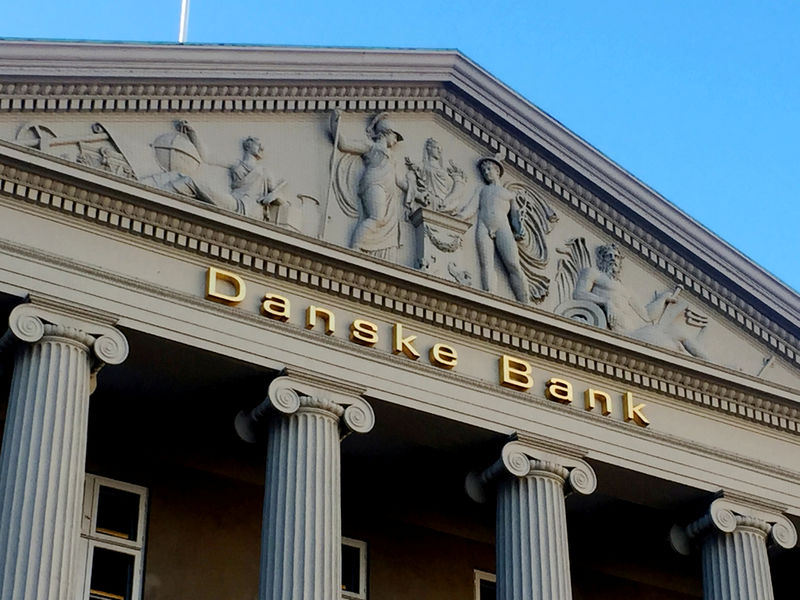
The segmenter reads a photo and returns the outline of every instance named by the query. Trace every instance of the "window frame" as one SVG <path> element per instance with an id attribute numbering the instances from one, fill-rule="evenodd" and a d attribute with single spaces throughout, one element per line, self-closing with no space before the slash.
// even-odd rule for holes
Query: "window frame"
<path id="1" fill-rule="evenodd" d="M 496 583 L 496 575 L 490 572 L 477 569 L 474 569 L 474 600 L 486 600 L 481 598 L 481 582 L 487 582 Z"/>
<path id="2" fill-rule="evenodd" d="M 341 598 L 344 600 L 367 600 L 367 541 L 359 540 L 342 536 L 341 541 L 342 546 L 349 546 L 359 549 L 359 578 L 360 588 L 358 592 L 341 590 Z"/>
<path id="3" fill-rule="evenodd" d="M 148 501 L 148 492 L 147 488 L 129 483 L 87 473 L 85 477 L 78 562 L 76 566 L 82 591 L 81 598 L 88 600 L 90 596 L 94 549 L 99 548 L 134 556 L 133 579 L 131 587 L 131 600 L 141 600 L 143 592 L 144 558 Z M 102 486 L 133 493 L 139 496 L 138 517 L 135 540 L 129 540 L 97 531 L 97 524 L 99 493 Z"/>

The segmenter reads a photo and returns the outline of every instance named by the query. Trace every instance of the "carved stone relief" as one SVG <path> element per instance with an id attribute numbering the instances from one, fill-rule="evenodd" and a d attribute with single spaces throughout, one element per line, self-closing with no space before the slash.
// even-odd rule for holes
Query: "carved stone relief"
<path id="1" fill-rule="evenodd" d="M 460 285 L 471 285 L 471 276 L 467 270 L 459 268 L 455 256 L 462 247 L 464 234 L 471 226 L 471 222 L 458 218 L 456 214 L 465 201 L 467 176 L 451 159 L 445 169 L 442 147 L 436 139 L 429 138 L 424 142 L 422 164 L 414 163 L 408 156 L 404 160 L 409 172 L 406 205 L 414 211 L 408 217 L 415 229 L 416 253 L 415 267 L 425 271 L 436 271 L 437 263 L 448 264 L 447 273 Z"/>
<path id="2" fill-rule="evenodd" d="M 593 267 L 590 253 L 584 238 L 574 238 L 556 251 L 562 255 L 558 262 L 556 279 L 560 302 L 555 313 L 599 327 L 608 329 L 651 344 L 688 353 L 704 359 L 708 358 L 703 344 L 708 318 L 692 310 L 686 300 L 680 298 L 682 287 L 654 293 L 652 299 L 645 305 L 621 280 L 623 255 L 615 244 L 602 245 L 596 248 L 597 264 Z"/>
<path id="3" fill-rule="evenodd" d="M 587 245 L 584 222 L 567 211 L 556 229 L 555 195 L 503 171 L 509 163 L 496 157 L 479 158 L 475 148 L 461 142 L 452 133 L 401 114 L 335 113 L 308 113 L 294 122 L 272 117 L 264 129 L 252 122 L 221 123 L 153 122 L 108 116 L 108 124 L 92 123 L 90 114 L 81 122 L 8 123 L 1 135 L 18 143 L 116 176 L 125 177 L 261 221 L 278 225 L 443 278 L 463 286 L 473 286 L 503 296 L 653 344 L 705 358 L 708 318 L 692 309 L 681 287 L 658 291 L 644 301 L 649 272 L 637 265 L 621 274 L 622 257 L 617 246 Z M 761 376 L 775 366 L 760 354 L 740 369 Z M 731 365 L 745 364 L 725 350 L 716 350 L 717 358 Z M 264 140 L 281 139 L 280 154 L 274 148 L 267 157 Z M 725 331 L 714 328 L 716 349 Z M 558 246 L 554 261 L 549 245 Z M 275 178 L 272 166 L 284 176 Z"/>
<path id="4" fill-rule="evenodd" d="M 333 186 L 339 206 L 345 214 L 358 219 L 350 240 L 350 247 L 376 257 L 394 261 L 397 256 L 397 249 L 403 244 L 401 223 L 403 219 L 412 173 L 408 173 L 408 178 L 399 176 L 395 161 L 396 146 L 404 137 L 397 131 L 387 113 L 381 113 L 375 116 L 366 127 L 366 139 L 352 139 L 341 133 L 339 125 L 341 113 L 338 109 L 330 115 L 330 133 L 334 146 L 342 154 L 336 162 Z"/>
<path id="5" fill-rule="evenodd" d="M 125 157 L 109 132 L 101 123 L 96 122 L 91 125 L 90 131 L 78 136 L 61 137 L 49 126 L 39 123 L 29 122 L 22 125 L 17 132 L 15 142 L 28 147 L 54 154 L 62 158 L 124 178 L 137 179 L 133 168 Z"/>
<path id="6" fill-rule="evenodd" d="M 174 130 L 157 137 L 151 145 L 162 172 L 141 179 L 142 183 L 167 191 L 194 198 L 248 217 L 284 225 L 290 225 L 296 212 L 292 204 L 280 195 L 287 181 L 275 179 L 260 163 L 265 149 L 259 137 L 249 136 L 242 141 L 242 154 L 238 161 L 228 166 L 212 162 L 208 151 L 199 134 L 188 121 L 182 120 L 174 122 Z"/>
<path id="7" fill-rule="evenodd" d="M 547 202 L 530 187 L 515 182 L 504 187 L 499 183 L 505 171 L 502 163 L 494 157 L 485 157 L 478 160 L 478 167 L 484 182 L 477 186 L 471 199 L 458 210 L 457 215 L 465 219 L 476 218 L 475 235 L 482 289 L 496 293 L 496 281 L 498 270 L 504 270 L 515 298 L 523 304 L 542 301 L 548 295 L 550 279 L 540 271 L 547 264 L 548 256 L 545 237 L 551 230 L 557 216 Z M 500 269 L 496 265 L 495 258 L 499 258 Z"/>

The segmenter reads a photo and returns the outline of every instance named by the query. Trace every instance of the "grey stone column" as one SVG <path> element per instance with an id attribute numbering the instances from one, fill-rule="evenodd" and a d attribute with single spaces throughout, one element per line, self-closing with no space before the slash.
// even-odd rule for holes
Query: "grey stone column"
<path id="1" fill-rule="evenodd" d="M 255 441 L 258 423 L 266 418 L 268 436 L 265 493 L 263 512 L 259 600 L 314 600 L 339 598 L 341 587 L 341 520 L 340 437 L 349 432 L 367 433 L 374 426 L 374 414 L 369 404 L 357 397 L 327 392 L 288 377 L 279 377 L 271 383 L 266 400 L 247 415 L 241 414 L 237 418 L 237 431 L 245 441 Z"/>
<path id="2" fill-rule="evenodd" d="M 737 498 L 722 497 L 712 501 L 707 514 L 685 527 L 674 526 L 670 535 L 673 547 L 682 554 L 690 554 L 692 542 L 700 543 L 702 559 L 704 598 L 708 600 L 770 600 L 774 599 L 768 556 L 768 544 L 787 549 L 794 547 L 797 542 L 797 532 L 790 520 L 779 513 Z"/>
<path id="3" fill-rule="evenodd" d="M 481 474 L 470 474 L 467 479 L 467 491 L 474 501 L 483 502 L 487 497 L 487 486 L 495 482 L 497 487 L 496 532 L 497 600 L 568 600 L 572 598 L 565 507 L 565 491 L 569 489 L 584 494 L 591 494 L 596 487 L 596 477 L 591 467 L 579 458 L 555 454 L 532 445 L 526 441 L 512 441 L 503 448 L 501 460 Z"/>
<path id="4" fill-rule="evenodd" d="M 74 318 L 61 312 L 51 302 L 44 305 L 22 304 L 12 311 L 8 331 L 2 339 L 3 350 L 15 352 L 7 416 L 0 454 L 0 600 L 71 600 L 76 596 L 71 581 L 75 551 L 80 531 L 91 376 L 101 364 L 119 364 L 128 354 L 127 342 L 121 333 L 108 325 Z"/>

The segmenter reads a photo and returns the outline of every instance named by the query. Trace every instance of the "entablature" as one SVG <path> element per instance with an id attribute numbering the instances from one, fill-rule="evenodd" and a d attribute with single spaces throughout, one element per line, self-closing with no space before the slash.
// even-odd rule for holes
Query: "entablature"
<path id="1" fill-rule="evenodd" d="M 455 287 L 417 270 L 389 264 L 270 225 L 260 224 L 216 208 L 161 193 L 123 179 L 98 174 L 86 168 L 4 144 L 1 148 L 0 201 L 14 209 L 52 217 L 67 225 L 91 229 L 127 243 L 159 251 L 197 268 L 216 266 L 262 282 L 265 292 L 273 282 L 276 288 L 302 289 L 383 315 L 383 319 L 409 321 L 503 353 L 576 370 L 635 389 L 676 399 L 691 409 L 708 410 L 794 435 L 800 434 L 800 391 L 688 356 L 644 344 L 618 334 L 578 324 L 574 321 L 463 286 Z M 23 245 L 2 241 L 3 251 L 89 273 L 127 287 L 147 287 L 152 293 L 195 304 L 208 303 L 194 290 L 172 290 L 162 283 L 134 281 L 121 274 L 70 261 L 66 256 L 51 255 Z"/>

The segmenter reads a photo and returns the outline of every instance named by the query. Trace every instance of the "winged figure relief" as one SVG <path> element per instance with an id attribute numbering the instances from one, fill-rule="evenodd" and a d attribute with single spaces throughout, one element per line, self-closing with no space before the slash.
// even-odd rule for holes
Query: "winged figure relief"
<path id="1" fill-rule="evenodd" d="M 546 237 L 552 230 L 554 223 L 558 221 L 558 216 L 544 197 L 532 188 L 524 184 L 514 182 L 505 186 L 514 194 L 522 230 L 524 234 L 518 244 L 522 269 L 528 284 L 529 292 L 531 301 L 535 303 L 541 302 L 547 295 L 549 290 L 550 279 L 539 271 L 547 265 L 549 258 Z"/>

